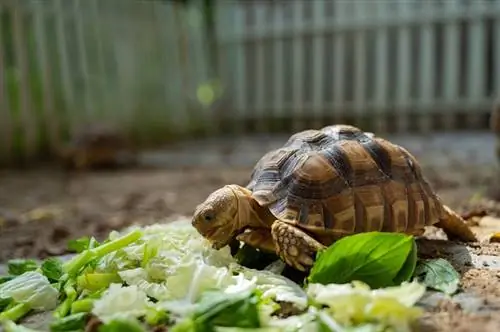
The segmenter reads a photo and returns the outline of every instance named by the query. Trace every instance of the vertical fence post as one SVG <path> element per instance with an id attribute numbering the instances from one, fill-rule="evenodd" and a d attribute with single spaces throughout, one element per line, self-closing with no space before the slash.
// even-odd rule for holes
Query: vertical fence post
<path id="1" fill-rule="evenodd" d="M 411 55 L 410 30 L 407 20 L 412 13 L 412 2 L 408 1 L 401 1 L 397 3 L 397 12 L 395 13 L 402 21 L 397 29 L 397 59 L 396 68 L 397 72 L 396 81 L 396 110 L 398 115 L 397 127 L 399 132 L 407 132 L 409 124 L 408 113 L 410 110 L 410 96 L 411 68 L 411 64 L 410 59 Z"/>
<path id="2" fill-rule="evenodd" d="M 432 127 L 432 115 L 431 113 L 434 100 L 433 95 L 435 91 L 435 84 L 436 80 L 434 75 L 435 71 L 434 67 L 435 53 L 435 30 L 433 27 L 433 21 L 429 19 L 426 19 L 420 29 L 420 48 L 419 46 L 420 56 L 419 65 L 420 65 L 419 92 L 420 92 L 418 106 L 418 111 L 420 112 L 419 123 L 419 132 L 424 133 L 429 133 Z M 434 2 L 423 1 L 420 5 L 421 10 L 420 14 L 426 17 L 431 17 L 435 8 Z"/>
<path id="3" fill-rule="evenodd" d="M 469 101 L 467 119 L 468 127 L 475 129 L 479 127 L 480 117 L 478 110 L 478 106 L 484 101 L 485 93 L 485 50 L 486 46 L 485 39 L 485 25 L 483 15 L 474 15 L 470 21 L 468 37 L 468 52 L 467 56 L 468 60 L 467 67 L 467 98 Z M 471 1 L 469 11 L 475 12 L 476 11 L 483 13 L 485 2 L 482 0 Z"/>
<path id="4" fill-rule="evenodd" d="M 93 99 L 91 95 L 90 87 L 91 85 L 88 67 L 87 50 L 84 32 L 83 17 L 88 11 L 88 7 L 83 11 L 82 0 L 74 0 L 73 5 L 73 15 L 75 19 L 76 35 L 77 43 L 79 52 L 79 56 L 78 56 L 81 73 L 80 81 L 82 81 L 83 93 L 83 109 L 85 112 L 84 119 L 87 121 L 95 117 L 95 109 L 93 103 Z M 84 0 L 86 5 L 89 0 Z"/>
<path id="5" fill-rule="evenodd" d="M 443 65 L 443 81 L 444 100 L 446 105 L 444 117 L 444 123 L 445 129 L 450 130 L 455 129 L 455 119 L 459 89 L 459 59 L 460 53 L 459 26 L 457 20 L 451 20 L 446 23 L 444 30 L 444 40 Z M 459 11 L 459 4 L 458 0 L 448 0 L 444 2 L 445 9 L 449 15 L 456 15 Z"/>
<path id="6" fill-rule="evenodd" d="M 361 120 L 366 113 L 366 76 L 367 68 L 366 57 L 367 49 L 366 26 L 366 20 L 370 19 L 371 13 L 368 16 L 366 11 L 371 4 L 360 1 L 355 1 L 351 3 L 354 5 L 354 18 L 358 25 L 356 33 L 355 31 L 354 44 L 354 109 L 357 123 L 361 123 Z"/>
<path id="7" fill-rule="evenodd" d="M 23 137 L 23 143 L 22 148 L 24 157 L 28 159 L 32 158 L 36 152 L 37 148 L 37 129 L 35 120 L 36 116 L 33 112 L 30 88 L 29 62 L 27 52 L 28 42 L 25 36 L 26 33 L 21 10 L 16 4 L 12 4 L 13 35 L 14 43 L 14 52 L 17 66 L 19 70 L 20 106 L 20 111 L 22 128 L 21 132 Z"/>
<path id="8" fill-rule="evenodd" d="M 47 47 L 46 24 L 46 12 L 44 6 L 46 6 L 43 2 L 35 0 L 31 2 L 31 6 L 34 16 L 34 29 L 37 54 L 36 52 L 37 63 L 40 68 L 42 78 L 43 98 L 43 111 L 44 125 L 48 134 L 51 152 L 58 148 L 60 136 L 59 125 L 59 118 L 54 112 L 54 96 L 51 65 L 49 59 Z"/>
<path id="9" fill-rule="evenodd" d="M 297 0 L 290 3 L 292 7 L 293 19 L 293 29 L 294 33 L 293 48 L 293 84 L 292 88 L 293 94 L 293 104 L 291 108 L 293 120 L 292 125 L 293 130 L 296 131 L 302 129 L 302 123 L 304 115 L 304 97 L 303 99 L 304 91 L 304 43 L 303 41 L 304 37 L 302 32 L 303 28 L 303 18 L 304 4 L 303 0 Z"/>
<path id="10" fill-rule="evenodd" d="M 62 80 L 64 92 L 64 98 L 67 112 L 66 116 L 67 118 L 66 124 L 67 128 L 70 133 L 74 133 L 74 125 L 75 103 L 74 104 L 75 99 L 73 85 L 73 81 L 71 76 L 70 65 L 67 50 L 65 21 L 66 17 L 62 5 L 62 0 L 52 0 L 54 16 L 57 22 L 56 25 L 56 34 L 57 44 L 60 61 Z"/>
<path id="11" fill-rule="evenodd" d="M 13 137 L 12 124 L 12 117 L 10 105 L 10 100 L 5 83 L 7 65 L 4 57 L 5 53 L 3 35 L 3 26 L 0 21 L 0 134 L 0 142 L 1 150 L 0 162 L 9 162 L 12 155 L 12 141 Z M 0 4 L 0 15 L 4 14 L 5 7 Z"/>
<path id="12" fill-rule="evenodd" d="M 262 132 L 266 132 L 270 120 L 267 115 L 265 101 L 265 91 L 270 88 L 266 78 L 265 65 L 266 61 L 265 56 L 265 34 L 268 30 L 269 26 L 266 21 L 266 7 L 270 5 L 266 3 L 253 2 L 252 6 L 255 14 L 255 21 L 254 30 L 258 37 L 256 38 L 255 61 L 255 68 L 256 72 L 255 77 L 255 82 L 252 82 L 255 89 L 255 107 L 252 121 L 255 121 L 257 125 L 257 131 Z"/>
<path id="13" fill-rule="evenodd" d="M 375 43 L 375 69 L 374 74 L 376 78 L 372 81 L 376 83 L 374 87 L 375 111 L 374 116 L 376 117 L 375 126 L 375 130 L 379 132 L 386 132 L 388 129 L 387 123 L 388 93 L 388 73 L 390 69 L 388 65 L 388 59 L 389 55 L 388 50 L 389 45 L 388 40 L 388 29 L 386 20 L 390 18 L 388 11 L 391 3 L 381 1 L 379 2 L 374 2 L 375 8 L 375 13 L 377 20 L 380 24 L 376 32 Z M 392 116 L 393 114 L 388 115 Z"/>
<path id="14" fill-rule="evenodd" d="M 286 118 L 284 103 L 284 61 L 284 38 L 283 33 L 285 25 L 284 24 L 284 14 L 280 4 L 275 4 L 273 11 L 274 32 L 273 41 L 274 50 L 273 51 L 273 75 L 274 95 L 273 112 L 277 121 L 281 121 Z M 280 129 L 284 127 L 280 125 Z"/>
<path id="15" fill-rule="evenodd" d="M 93 97 L 99 96 L 98 101 L 100 108 L 96 110 L 101 117 L 107 111 L 101 108 L 106 106 L 107 104 L 105 87 L 107 86 L 108 80 L 107 78 L 108 70 L 104 60 L 104 46 L 102 33 L 103 29 L 102 20 L 99 14 L 98 4 L 98 0 L 87 0 L 89 8 L 89 16 L 91 24 L 93 38 L 96 46 L 96 67 L 99 74 L 94 82 L 98 86 L 93 88 L 96 93 Z"/>
<path id="16" fill-rule="evenodd" d="M 325 18 L 325 9 L 326 1 L 312 1 L 313 11 L 313 15 L 314 25 L 318 27 L 320 31 L 316 31 L 313 40 L 313 78 L 312 82 L 313 86 L 313 113 L 314 118 L 313 127 L 318 128 L 322 125 L 322 118 L 324 118 L 325 105 L 324 104 L 324 89 L 325 79 L 324 75 L 325 67 L 324 69 L 325 61 L 324 57 L 325 55 L 325 36 L 324 32 Z"/>
<path id="17" fill-rule="evenodd" d="M 236 63 L 235 66 L 235 73 L 233 76 L 235 79 L 235 89 L 233 90 L 236 96 L 236 99 L 234 115 L 234 130 L 236 134 L 241 133 L 244 127 L 242 122 L 246 120 L 245 116 L 247 113 L 247 61 L 245 49 L 245 44 L 246 8 L 244 2 L 233 3 L 235 13 L 234 14 L 234 32 L 227 34 L 233 43 L 234 41 Z"/>
<path id="18" fill-rule="evenodd" d="M 343 25 L 345 18 L 345 8 L 347 2 L 340 0 L 334 0 L 334 18 L 335 26 L 332 55 L 334 53 L 333 76 L 333 93 L 334 115 L 333 113 L 334 122 L 338 122 L 343 112 L 345 112 L 345 82 L 344 78 L 345 78 L 346 49 L 345 45 L 346 45 L 345 31 Z"/>

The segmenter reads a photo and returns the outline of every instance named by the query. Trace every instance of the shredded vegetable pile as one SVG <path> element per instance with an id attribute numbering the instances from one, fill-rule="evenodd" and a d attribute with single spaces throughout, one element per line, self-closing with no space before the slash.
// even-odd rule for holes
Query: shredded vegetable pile
<path id="1" fill-rule="evenodd" d="M 91 319 L 98 320 L 97 331 L 150 331 L 154 327 L 163 327 L 169 331 L 243 331 L 249 328 L 260 331 L 411 331 L 410 325 L 423 313 L 415 304 L 425 292 L 425 286 L 417 282 L 404 282 L 398 286 L 373 289 L 361 281 L 339 284 L 308 283 L 303 287 L 279 274 L 282 270 L 275 264 L 264 270 L 251 269 L 238 264 L 228 247 L 216 251 L 196 231 L 186 219 L 171 223 L 129 228 L 120 232 L 113 231 L 105 242 L 99 243 L 93 238 L 73 241 L 70 246 L 80 253 L 65 263 L 53 258 L 39 264 L 26 261 L 9 264 L 9 272 L 0 285 L 0 318 L 6 331 L 33 331 L 22 327 L 22 318 L 35 311 L 53 311 L 52 331 L 83 331 Z M 293 308 L 293 314 L 288 316 L 284 314 L 284 307 Z"/>

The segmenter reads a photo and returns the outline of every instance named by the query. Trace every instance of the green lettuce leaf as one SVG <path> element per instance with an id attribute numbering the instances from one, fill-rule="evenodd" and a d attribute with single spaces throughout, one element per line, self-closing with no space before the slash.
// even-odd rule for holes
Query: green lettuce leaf
<path id="1" fill-rule="evenodd" d="M 59 294 L 58 290 L 51 285 L 46 276 L 34 271 L 28 271 L 19 276 L 18 277 L 0 285 L 0 299 L 12 298 L 17 303 L 27 304 L 31 309 L 50 310 L 56 307 Z"/>
<path id="2" fill-rule="evenodd" d="M 235 293 L 228 294 L 220 291 L 205 291 L 200 301 L 196 306 L 194 313 L 188 318 L 177 325 L 173 327 L 172 331 L 187 331 L 191 329 L 191 331 L 214 331 L 217 326 L 223 327 L 256 328 L 261 327 L 258 307 L 259 297 L 254 291 L 248 291 L 235 294 Z"/>
<path id="3" fill-rule="evenodd" d="M 41 269 L 43 274 L 52 282 L 58 282 L 62 276 L 63 274 L 62 261 L 56 258 L 48 258 L 42 262 Z"/>
<path id="4" fill-rule="evenodd" d="M 8 273 L 11 275 L 16 275 L 14 276 L 20 275 L 28 271 L 33 271 L 37 269 L 38 268 L 38 264 L 35 260 L 31 259 L 12 259 L 14 260 L 9 260 L 7 264 L 8 266 Z"/>
<path id="5" fill-rule="evenodd" d="M 373 232 L 366 232 L 344 237 L 325 250 L 320 252 L 308 278 L 308 282 L 326 284 L 332 283 L 343 284 L 356 280 L 363 281 L 373 288 L 392 286 L 409 279 L 412 275 L 408 272 L 413 271 L 416 261 L 412 258 L 408 258 L 414 248 L 414 240 L 413 236 L 397 233 Z M 403 273 L 399 274 L 403 268 Z"/>

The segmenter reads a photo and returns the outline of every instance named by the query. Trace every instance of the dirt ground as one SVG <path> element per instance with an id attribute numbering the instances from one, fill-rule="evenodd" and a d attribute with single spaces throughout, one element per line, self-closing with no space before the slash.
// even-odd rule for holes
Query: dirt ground
<path id="1" fill-rule="evenodd" d="M 65 254 L 67 240 L 85 235 L 92 235 L 103 239 L 112 229 L 119 229 L 133 223 L 147 224 L 156 222 L 160 219 L 177 215 L 190 215 L 197 204 L 203 201 L 210 192 L 225 184 L 232 183 L 247 185 L 252 163 L 237 165 L 199 168 L 192 165 L 174 168 L 147 168 L 117 171 L 104 171 L 73 175 L 65 174 L 53 169 L 42 169 L 27 171 L 0 171 L 0 263 L 12 258 L 23 257 L 42 257 Z M 465 292 L 477 295 L 483 305 L 470 310 L 462 303 L 458 303 L 452 299 L 438 301 L 427 312 L 420 330 L 425 331 L 500 331 L 500 269 L 489 266 L 457 267 L 462 273 L 462 287 Z M 500 230 L 500 220 L 495 218 L 500 215 L 497 203 L 484 198 L 486 185 L 492 183 L 491 165 L 484 169 L 474 164 L 468 168 L 453 161 L 451 166 L 425 166 L 425 170 L 434 186 L 445 202 L 458 211 L 466 211 L 475 206 L 488 208 L 490 218 L 483 226 L 481 220 L 477 220 L 475 229 L 484 240 L 495 230 Z M 481 255 L 500 256 L 500 244 L 477 244 L 472 250 Z M 443 255 L 437 250 L 431 256 L 437 257 Z"/>

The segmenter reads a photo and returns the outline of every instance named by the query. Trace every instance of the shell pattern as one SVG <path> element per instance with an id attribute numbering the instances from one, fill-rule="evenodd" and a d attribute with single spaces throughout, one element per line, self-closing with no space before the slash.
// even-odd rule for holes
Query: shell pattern
<path id="1" fill-rule="evenodd" d="M 421 168 L 416 159 L 404 148 L 352 126 L 342 125 L 335 125 L 316 130 L 308 130 L 294 134 L 281 148 L 269 152 L 261 158 L 254 168 L 248 188 L 253 191 L 253 196 L 261 206 L 267 206 L 277 218 L 318 234 L 332 235 L 341 235 L 372 231 L 399 232 L 413 233 L 422 230 L 425 226 L 437 223 L 444 212 L 443 205 L 422 174 Z"/>

